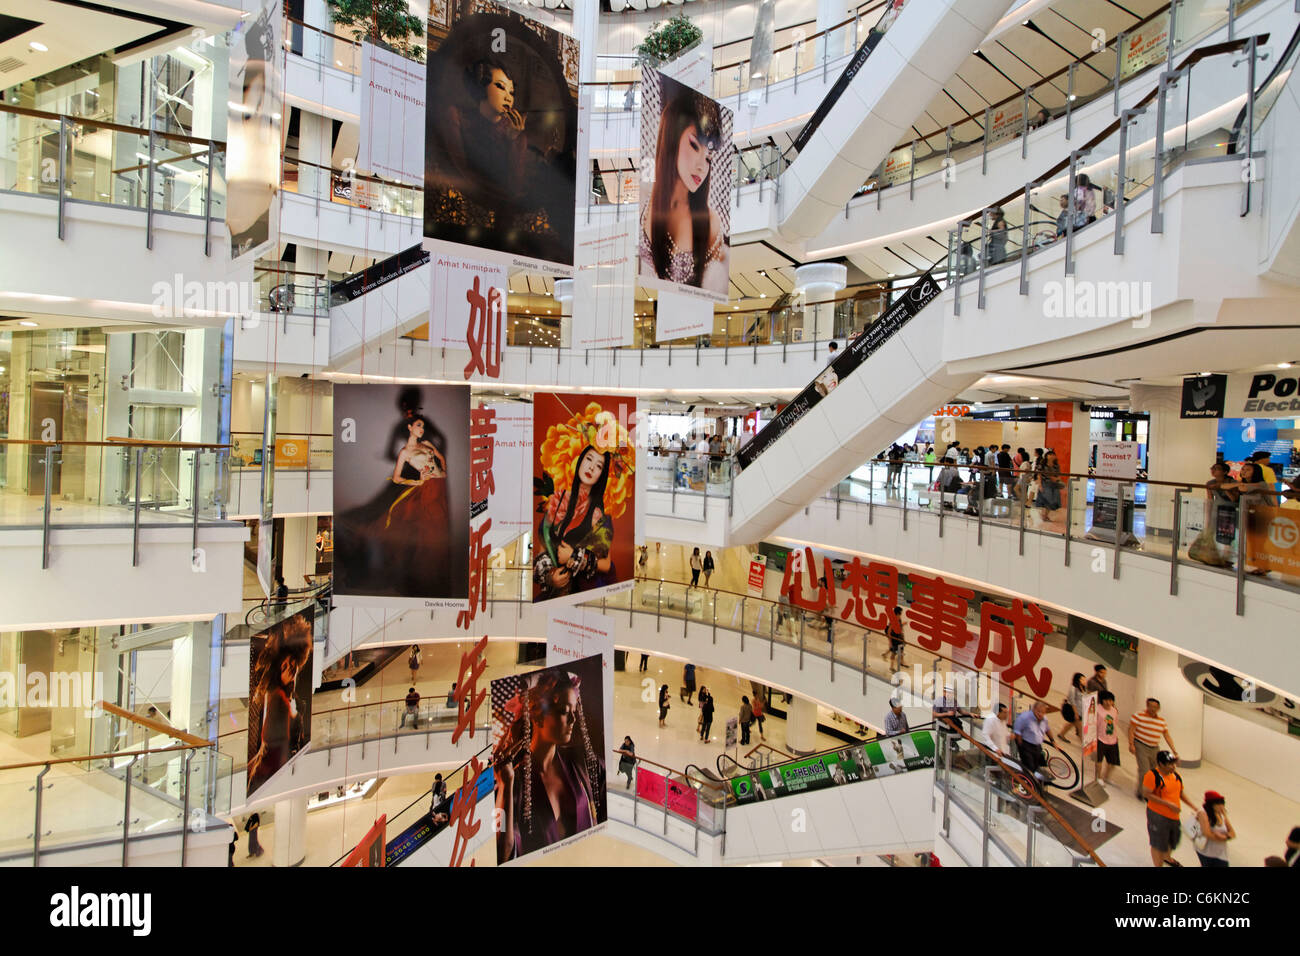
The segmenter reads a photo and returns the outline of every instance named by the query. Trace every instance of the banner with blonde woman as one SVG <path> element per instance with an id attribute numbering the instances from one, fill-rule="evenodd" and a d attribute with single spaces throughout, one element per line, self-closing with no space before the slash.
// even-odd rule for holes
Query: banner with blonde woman
<path id="1" fill-rule="evenodd" d="M 729 293 L 730 195 L 733 185 L 732 138 L 733 114 L 715 100 L 649 67 L 642 67 L 641 106 L 639 273 L 642 286 L 663 290 L 699 303 L 726 302 Z M 711 330 L 712 308 L 703 309 Z M 659 322 L 670 319 L 663 308 L 659 309 Z"/>
<path id="2" fill-rule="evenodd" d="M 636 454 L 634 440 L 636 401 L 627 397 L 538 392 L 534 399 L 533 434 L 533 497 L 534 501 L 533 602 L 564 598 L 583 600 L 634 581 Z"/>

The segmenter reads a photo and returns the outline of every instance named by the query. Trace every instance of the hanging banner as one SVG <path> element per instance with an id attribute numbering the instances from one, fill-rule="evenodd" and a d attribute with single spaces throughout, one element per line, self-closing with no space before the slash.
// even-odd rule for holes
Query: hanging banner
<path id="1" fill-rule="evenodd" d="M 470 504 L 469 386 L 336 384 L 334 388 L 334 461 L 333 508 L 335 517 L 334 600 L 339 606 L 464 608 L 468 593 Z"/>
<path id="2" fill-rule="evenodd" d="M 426 123 L 424 237 L 476 247 L 481 256 L 504 265 L 555 275 L 568 275 L 573 264 L 578 124 L 578 42 L 573 38 L 487 0 L 448 4 L 447 31 L 431 30 L 428 37 L 427 102 L 439 104 Z"/>
<path id="3" fill-rule="evenodd" d="M 569 844 L 601 827 L 607 821 L 605 755 L 609 743 L 597 714 L 604 704 L 603 658 L 598 656 L 567 662 L 527 674 L 504 677 L 491 681 L 493 741 L 492 765 L 496 781 L 496 818 L 503 822 L 496 835 L 497 861 L 500 865 L 538 851 L 544 852 Z M 542 757 L 547 756 L 550 766 L 543 776 Z M 553 808 L 560 807 L 562 819 L 557 819 Z"/>
<path id="4" fill-rule="evenodd" d="M 1183 380 L 1180 417 L 1185 419 L 1206 418 L 1220 419 L 1224 417 L 1228 376 L 1221 374 L 1189 377 Z"/>
<path id="5" fill-rule="evenodd" d="M 835 385 L 851 374 L 939 294 L 940 289 L 930 272 L 920 278 L 882 315 L 839 352 L 822 373 L 759 431 L 737 454 L 737 461 L 742 469 L 746 467 L 787 432 L 835 386 L 829 384 L 829 376 L 833 376 Z"/>
<path id="6" fill-rule="evenodd" d="M 602 711 L 598 714 L 593 711 L 588 713 L 588 720 L 600 723 L 604 739 L 614 741 L 613 727 L 614 699 L 614 640 L 613 619 L 597 610 L 575 606 L 567 608 L 558 608 L 550 612 L 547 628 L 547 665 L 558 666 L 569 662 L 599 657 L 601 661 Z"/>
<path id="7" fill-rule="evenodd" d="M 698 795 L 694 788 L 680 781 L 667 779 L 664 775 L 648 769 L 642 763 L 636 770 L 636 791 L 638 797 L 660 807 L 666 807 L 669 812 L 690 821 L 695 821 L 698 816 Z"/>
<path id="8" fill-rule="evenodd" d="M 464 377 L 499 378 L 506 326 L 508 285 L 506 267 L 495 262 L 485 261 L 474 251 L 456 244 L 426 240 L 425 247 L 430 253 L 430 303 L 428 333 L 430 346 L 435 349 L 450 349 L 470 352 L 470 359 L 464 370 Z"/>
<path id="9" fill-rule="evenodd" d="M 262 252 L 274 236 L 271 206 L 277 192 L 281 171 L 283 91 L 282 6 L 278 0 L 268 0 L 253 16 L 236 24 L 230 36 L 227 140 L 225 159 L 226 191 L 226 219 L 231 238 L 231 258 Z"/>
<path id="10" fill-rule="evenodd" d="M 1025 131 L 1025 99 L 1021 97 L 993 109 L 990 116 L 986 139 L 990 146 L 1003 140 L 1019 135 Z"/>
<path id="11" fill-rule="evenodd" d="M 1096 752 L 1098 737 L 1098 692 L 1091 692 L 1082 696 L 1083 712 L 1080 716 L 1082 720 L 1082 756 L 1086 757 Z"/>
<path id="12" fill-rule="evenodd" d="M 255 792 L 281 772 L 310 743 L 313 681 L 313 606 L 273 625 L 265 631 L 250 638 L 249 659 L 250 663 L 247 745 L 246 797 L 251 798 Z"/>
<path id="13" fill-rule="evenodd" d="M 735 172 L 731 161 L 733 113 L 708 96 L 645 65 L 641 73 L 641 108 L 639 268 L 641 285 L 707 303 L 726 302 L 729 290 L 730 198 Z M 703 312 L 697 307 L 691 311 L 698 317 L 707 314 L 709 332 L 712 327 L 712 309 Z M 660 323 L 670 319 L 662 301 L 658 313 Z M 662 331 L 655 336 L 660 341 L 666 340 Z"/>
<path id="14" fill-rule="evenodd" d="M 729 782 L 738 803 L 761 801 L 803 792 L 879 778 L 918 769 L 932 768 L 935 762 L 934 738 L 930 732 L 918 731 L 879 740 L 834 752 L 777 765 L 755 773 L 732 778 Z"/>
<path id="15" fill-rule="evenodd" d="M 386 860 L 386 815 L 381 815 L 372 827 L 343 862 L 341 867 L 384 867 Z"/>
<path id="16" fill-rule="evenodd" d="M 635 429 L 636 399 L 625 397 L 537 392 L 534 396 L 533 446 L 534 543 L 534 603 L 559 598 L 586 599 L 630 587 L 634 578 L 636 464 Z"/>
<path id="17" fill-rule="evenodd" d="M 532 529 L 532 498 L 527 477 L 531 471 L 533 411 L 533 405 L 521 402 L 492 403 L 487 406 L 494 414 L 496 430 L 494 443 L 493 486 L 485 503 L 473 502 L 471 508 L 476 517 L 481 504 L 485 507 L 493 525 L 493 539 L 504 545 Z"/>
<path id="18" fill-rule="evenodd" d="M 633 213 L 627 212 L 620 221 L 601 215 L 601 226 L 578 230 L 575 255 L 574 296 L 572 302 L 572 346 L 575 350 L 632 346 L 634 337 L 635 294 L 637 281 L 636 222 Z"/>
<path id="19" fill-rule="evenodd" d="M 382 178 L 413 184 L 423 182 L 427 77 L 426 66 L 368 42 L 362 42 L 360 137 L 356 168 Z"/>

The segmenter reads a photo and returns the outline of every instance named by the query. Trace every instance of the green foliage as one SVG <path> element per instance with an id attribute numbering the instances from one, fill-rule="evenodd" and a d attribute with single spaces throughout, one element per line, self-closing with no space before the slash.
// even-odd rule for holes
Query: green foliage
<path id="1" fill-rule="evenodd" d="M 356 39 L 369 41 L 386 47 L 394 52 L 418 62 L 424 62 L 425 49 L 412 40 L 424 36 L 424 25 L 420 17 L 410 12 L 406 0 L 326 0 L 335 25 L 350 28 Z"/>
<path id="2" fill-rule="evenodd" d="M 702 39 L 702 31 L 684 14 L 678 14 L 665 22 L 655 25 L 644 41 L 636 47 L 635 51 L 639 62 L 655 67 L 659 66 Z"/>

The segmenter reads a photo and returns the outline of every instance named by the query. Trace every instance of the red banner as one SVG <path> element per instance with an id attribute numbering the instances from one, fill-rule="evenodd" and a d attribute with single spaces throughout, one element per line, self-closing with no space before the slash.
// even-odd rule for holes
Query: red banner
<path id="1" fill-rule="evenodd" d="M 756 561 L 751 561 L 749 565 L 748 582 L 748 588 L 757 595 L 761 596 L 763 592 L 764 588 L 766 568 L 764 564 Z"/>
<path id="2" fill-rule="evenodd" d="M 692 821 L 696 820 L 698 812 L 698 795 L 694 789 L 681 782 L 668 780 L 662 775 L 646 769 L 642 766 L 637 769 L 637 796 L 659 806 L 665 806 L 666 800 L 667 809 L 676 815 Z"/>
<path id="3" fill-rule="evenodd" d="M 386 815 L 381 815 L 375 823 L 343 862 L 342 867 L 383 867 L 385 863 L 386 829 Z"/>
<path id="4" fill-rule="evenodd" d="M 1071 472 L 1071 449 L 1073 425 L 1074 402 L 1048 402 L 1047 407 L 1044 447 L 1055 450 L 1062 474 Z"/>

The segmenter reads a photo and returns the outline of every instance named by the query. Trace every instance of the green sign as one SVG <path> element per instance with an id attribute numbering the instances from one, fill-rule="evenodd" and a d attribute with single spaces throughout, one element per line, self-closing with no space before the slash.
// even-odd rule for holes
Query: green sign
<path id="1" fill-rule="evenodd" d="M 873 779 L 935 765 L 935 738 L 928 732 L 918 731 L 808 758 L 791 761 L 731 779 L 731 784 L 736 800 L 740 803 L 762 800 L 849 783 Z"/>

